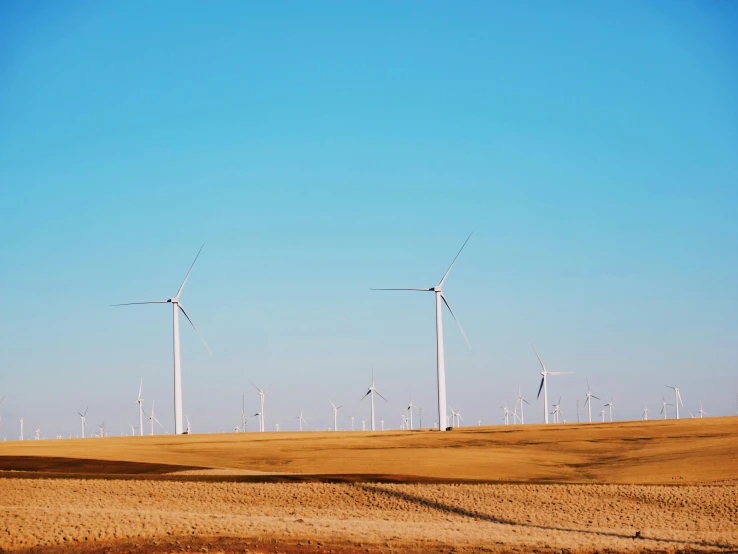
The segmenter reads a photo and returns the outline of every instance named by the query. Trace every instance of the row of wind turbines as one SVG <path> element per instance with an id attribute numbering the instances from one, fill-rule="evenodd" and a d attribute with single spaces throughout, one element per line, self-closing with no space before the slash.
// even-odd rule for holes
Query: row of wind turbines
<path id="1" fill-rule="evenodd" d="M 471 237 L 471 232 L 464 242 L 439 282 L 435 286 L 419 288 L 377 288 L 372 291 L 406 291 L 434 293 L 436 327 L 437 393 L 437 419 L 434 425 L 440 432 L 460 425 L 462 419 L 460 411 L 451 409 L 447 403 L 443 324 L 443 305 L 447 308 L 468 346 L 471 346 L 443 291 L 443 287 L 451 271 Z M 112 306 L 122 306 L 156 304 L 172 304 L 173 319 L 174 419 L 175 434 L 190 433 L 189 418 L 185 427 L 183 415 L 179 317 L 181 311 L 208 351 L 209 347 L 185 309 L 180 299 L 190 275 L 203 249 L 204 243 L 198 251 L 182 283 L 174 296 L 169 299 L 117 304 Z M 554 422 L 559 422 L 563 413 L 559 402 L 551 405 L 553 411 L 549 413 L 548 386 L 548 377 L 573 374 L 567 371 L 549 371 L 533 345 L 534 352 L 541 366 L 541 380 L 537 397 L 543 392 L 544 422 L 549 424 L 549 415 L 554 415 Z M 265 432 L 265 400 L 268 389 L 264 390 L 252 383 L 258 392 L 260 400 L 260 409 L 254 416 L 259 417 L 259 431 Z M 371 431 L 376 430 L 375 417 L 375 394 L 386 400 L 376 388 L 372 373 L 372 383 L 362 399 L 369 395 L 371 400 Z M 137 400 L 139 407 L 139 434 L 143 435 L 144 414 L 142 394 L 142 379 Z M 520 394 L 513 414 L 513 422 L 518 418 L 516 407 L 520 407 L 519 423 L 524 423 L 523 403 L 529 404 Z M 334 429 L 338 429 L 338 412 L 344 406 L 337 406 L 329 400 L 333 413 Z M 412 415 L 414 407 L 411 399 L 408 419 L 403 413 L 403 425 L 413 428 Z M 679 404 L 683 405 L 678 387 L 671 387 L 675 392 L 676 417 L 679 418 Z M 592 398 L 600 399 L 590 393 L 589 386 L 586 401 L 590 423 Z M 150 420 L 152 435 L 155 422 L 164 430 L 164 426 L 154 417 L 154 406 L 153 401 Z M 82 436 L 85 435 L 87 411 L 80 413 Z M 609 408 L 611 421 L 614 404 L 611 400 L 601 412 L 604 421 L 604 409 Z M 508 424 L 511 413 L 505 405 L 503 409 L 504 420 Z M 246 430 L 246 413 L 242 408 L 241 428 Z M 302 411 L 297 418 L 301 429 L 305 422 Z M 672 405 L 663 401 L 662 412 L 665 416 L 665 407 Z M 700 408 L 700 416 L 709 414 Z M 644 411 L 644 420 L 648 415 L 647 407 Z M 100 433 L 104 437 L 104 423 Z M 451 425 L 447 422 L 450 411 Z M 136 430 L 131 424 L 132 433 Z"/>

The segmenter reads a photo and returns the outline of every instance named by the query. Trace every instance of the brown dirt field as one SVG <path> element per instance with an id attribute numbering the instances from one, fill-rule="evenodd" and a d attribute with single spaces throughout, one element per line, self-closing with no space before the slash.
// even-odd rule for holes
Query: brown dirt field
<path id="1" fill-rule="evenodd" d="M 6 456 L 52 457 L 251 471 L 305 474 L 399 475 L 459 480 L 470 479 L 489 481 L 585 483 L 703 483 L 738 480 L 738 417 L 616 423 L 477 427 L 464 428 L 445 433 L 427 431 L 413 432 L 295 432 L 74 439 L 0 443 L 0 460 Z"/>
<path id="2" fill-rule="evenodd" d="M 0 443 L 0 550 L 54 553 L 78 552 L 135 553 L 174 552 L 397 552 L 578 552 L 705 551 L 738 552 L 738 417 L 691 420 L 582 425 L 468 428 L 451 432 L 293 433 L 169 436 Z"/>
<path id="3" fill-rule="evenodd" d="M 613 550 L 664 550 L 685 549 L 714 551 L 738 549 L 738 486 L 588 485 L 514 484 L 478 485 L 283 483 L 210 483 L 138 480 L 34 479 L 0 479 L 0 549 L 13 550 L 35 547 L 65 547 L 71 551 L 79 543 L 101 542 L 105 544 L 160 540 L 165 551 L 171 548 L 167 541 L 223 536 L 238 537 L 242 540 L 277 539 L 276 547 L 307 540 L 366 545 L 361 548 L 405 550 L 411 545 L 436 549 L 442 546 L 464 550 L 551 549 L 570 548 L 578 551 Z"/>

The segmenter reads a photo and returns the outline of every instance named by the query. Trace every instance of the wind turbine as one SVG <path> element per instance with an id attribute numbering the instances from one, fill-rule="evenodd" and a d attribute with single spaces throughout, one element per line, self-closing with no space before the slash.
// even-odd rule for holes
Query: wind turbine
<path id="1" fill-rule="evenodd" d="M 182 400 L 181 371 L 180 356 L 179 319 L 179 311 L 182 312 L 190 323 L 209 352 L 211 351 L 208 346 L 185 310 L 179 299 L 190 273 L 204 246 L 203 244 L 197 254 L 189 270 L 176 295 L 170 299 L 157 301 L 125 303 L 113 305 L 116 306 L 150 304 L 160 304 L 171 303 L 173 308 L 173 340 L 174 362 L 174 396 L 175 434 L 179 434 L 183 433 Z"/>
<path id="2" fill-rule="evenodd" d="M 256 415 L 260 415 L 260 432 L 265 432 L 265 398 L 266 394 L 270 389 L 263 390 L 250 381 L 253 386 L 255 387 L 259 394 L 260 398 L 260 411 Z"/>
<path id="3" fill-rule="evenodd" d="M 247 429 L 247 419 L 245 413 L 245 394 L 242 394 L 242 432 L 246 433 Z"/>
<path id="4" fill-rule="evenodd" d="M 38 427 L 35 431 L 35 440 L 39 440 L 40 438 L 40 430 Z"/>
<path id="5" fill-rule="evenodd" d="M 190 435 L 191 434 L 191 430 L 190 421 L 187 415 L 186 418 L 186 434 Z"/>
<path id="6" fill-rule="evenodd" d="M 355 418 L 354 416 L 350 416 L 351 426 L 351 430 L 354 431 L 355 431 Z"/>
<path id="7" fill-rule="evenodd" d="M 409 424 L 410 430 L 413 430 L 413 408 L 417 409 L 417 406 L 413 404 L 412 398 L 411 394 L 410 401 L 410 402 L 407 408 L 407 410 L 409 413 Z"/>
<path id="8" fill-rule="evenodd" d="M 89 408 L 88 406 L 83 414 L 77 411 L 78 414 L 81 418 L 82 438 L 85 438 L 86 419 L 86 415 Z"/>
<path id="9" fill-rule="evenodd" d="M 558 402 L 552 405 L 554 407 L 554 411 L 552 413 L 554 416 L 554 421 L 555 423 L 559 423 L 559 415 L 561 414 L 560 405 L 561 397 L 560 397 Z"/>
<path id="10" fill-rule="evenodd" d="M 143 437 L 143 403 L 144 399 L 141 397 L 142 391 L 142 378 L 141 378 L 139 391 L 138 396 L 136 401 L 139 407 L 139 435 Z"/>
<path id="11" fill-rule="evenodd" d="M 339 409 L 343 407 L 344 406 L 338 406 L 337 408 L 329 398 L 329 401 L 331 405 L 333 410 L 334 420 L 334 431 L 337 431 L 337 414 Z"/>
<path id="12" fill-rule="evenodd" d="M 439 283 L 435 286 L 431 288 L 404 288 L 382 289 L 371 289 L 376 290 L 419 291 L 434 292 L 435 296 L 436 316 L 437 348 L 437 364 L 438 398 L 439 430 L 444 432 L 447 428 L 447 414 L 446 391 L 445 365 L 444 350 L 442 315 L 442 303 L 445 304 L 458 326 L 465 340 L 470 348 L 470 344 L 465 334 L 442 291 L 442 288 L 450 272 L 463 249 L 471 236 L 471 232 Z"/>
<path id="13" fill-rule="evenodd" d="M 362 420 L 362 431 L 366 431 L 366 420 Z"/>
<path id="14" fill-rule="evenodd" d="M 23 418 L 20 418 L 20 440 L 22 441 L 24 440 L 23 431 L 23 422 L 24 422 Z"/>
<path id="15" fill-rule="evenodd" d="M 672 406 L 672 405 L 666 402 L 664 397 L 662 393 L 662 407 L 661 414 L 663 415 L 663 419 L 665 419 L 667 418 L 666 411 L 666 406 Z"/>
<path id="16" fill-rule="evenodd" d="M 451 427 L 456 427 L 456 413 L 454 409 L 450 406 L 448 406 L 448 409 L 451 413 L 452 419 L 451 423 Z"/>
<path id="17" fill-rule="evenodd" d="M 612 422 L 613 421 L 612 416 L 612 412 L 614 405 L 613 398 L 611 395 L 611 401 L 603 406 L 609 408 L 609 414 L 610 422 Z"/>
<path id="18" fill-rule="evenodd" d="M 516 407 L 519 402 L 521 410 L 520 420 L 521 424 L 524 424 L 524 416 L 523 403 L 530 405 L 528 401 L 524 399 L 521 393 L 521 389 L 519 384 L 519 393 L 518 398 L 516 402 Z"/>
<path id="19" fill-rule="evenodd" d="M 648 421 L 648 406 L 646 406 L 645 405 L 643 414 L 642 416 L 644 421 Z"/>
<path id="20" fill-rule="evenodd" d="M 129 423 L 129 424 L 131 428 L 131 436 L 134 436 L 135 434 L 135 429 L 133 425 Z"/>
<path id="21" fill-rule="evenodd" d="M 679 419 L 679 408 L 680 402 L 683 407 L 682 397 L 681 399 L 681 397 L 679 387 L 674 387 L 666 385 L 668 386 L 665 387 L 673 389 L 675 392 L 675 399 L 676 415 L 676 419 Z"/>
<path id="22" fill-rule="evenodd" d="M 457 423 L 456 427 L 461 427 L 461 422 L 463 419 L 463 418 L 460 412 L 460 410 L 459 408 L 456 412 L 456 419 Z"/>
<path id="23" fill-rule="evenodd" d="M 544 393 L 544 415 L 545 423 L 549 424 L 548 417 L 549 414 L 547 409 L 548 405 L 547 384 L 547 375 L 563 375 L 572 374 L 575 372 L 551 372 L 547 370 L 545 366 L 533 345 L 531 345 L 542 368 L 541 374 L 542 378 L 537 397 L 538 398 L 540 397 L 541 389 L 543 389 Z"/>
<path id="24" fill-rule="evenodd" d="M 500 406 L 500 407 L 503 411 L 504 423 L 504 425 L 508 425 L 509 411 L 505 403 L 505 405 L 504 406 Z"/>
<path id="25" fill-rule="evenodd" d="M 384 431 L 384 419 L 381 419 L 380 421 L 381 427 L 381 431 Z"/>
<path id="26" fill-rule="evenodd" d="M 698 413 L 699 413 L 699 418 L 703 418 L 703 415 L 707 415 L 709 416 L 710 414 L 703 410 L 702 403 L 700 400 L 700 409 Z"/>
<path id="27" fill-rule="evenodd" d="M 304 409 L 302 409 L 299 416 L 293 419 L 298 419 L 299 421 L 299 431 L 303 432 L 303 423 L 307 425 L 307 423 L 304 419 L 303 417 Z"/>
<path id="28" fill-rule="evenodd" d="M 603 407 L 600 413 L 601 417 L 601 421 L 604 422 L 605 422 L 605 411 L 604 407 Z"/>
<path id="29" fill-rule="evenodd" d="M 375 415 L 374 394 L 378 395 L 386 402 L 388 402 L 386 398 L 375 388 L 374 372 L 372 367 L 372 381 L 371 385 L 367 391 L 364 395 L 360 400 L 362 400 L 371 394 L 371 430 L 375 432 Z"/>
<path id="30" fill-rule="evenodd" d="M 591 398 L 594 398 L 600 400 L 600 398 L 595 396 L 591 393 L 590 386 L 587 378 L 587 385 L 588 389 L 586 397 L 585 404 L 588 408 L 588 413 L 589 423 L 593 422 L 592 421 L 591 414 Z"/>
<path id="31" fill-rule="evenodd" d="M 149 420 L 150 418 L 150 426 L 151 424 L 150 435 L 153 436 L 154 434 L 154 422 L 155 422 L 160 425 L 160 427 L 164 430 L 165 430 L 164 426 L 160 423 L 158 419 L 156 419 L 154 413 L 155 403 L 156 402 L 152 401 L 152 410 Z"/>

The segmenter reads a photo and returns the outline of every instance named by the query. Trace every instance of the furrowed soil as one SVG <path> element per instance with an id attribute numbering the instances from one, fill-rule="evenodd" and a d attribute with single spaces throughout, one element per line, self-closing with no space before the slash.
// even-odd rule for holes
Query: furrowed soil
<path id="1" fill-rule="evenodd" d="M 295 552 L 504 552 L 705 551 L 738 552 L 738 418 L 580 425 L 468 428 L 450 432 L 320 433 L 262 433 L 32 441 L 0 443 L 0 550 L 44 552 Z"/>

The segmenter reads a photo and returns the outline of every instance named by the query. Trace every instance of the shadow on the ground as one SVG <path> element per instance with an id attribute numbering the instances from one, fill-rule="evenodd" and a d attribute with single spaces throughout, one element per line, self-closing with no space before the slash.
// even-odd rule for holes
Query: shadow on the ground
<path id="1" fill-rule="evenodd" d="M 636 548 L 639 540 L 646 540 L 660 543 L 681 544 L 704 548 L 708 547 L 732 552 L 736 551 L 734 546 L 702 541 L 676 540 L 651 536 L 638 536 L 608 531 L 550 526 L 517 521 L 443 503 L 439 501 L 401 491 L 390 489 L 381 485 L 364 484 L 355 485 L 367 491 L 379 492 L 388 496 L 426 507 L 447 514 L 453 514 L 488 522 L 541 530 L 578 533 L 633 540 Z"/>

